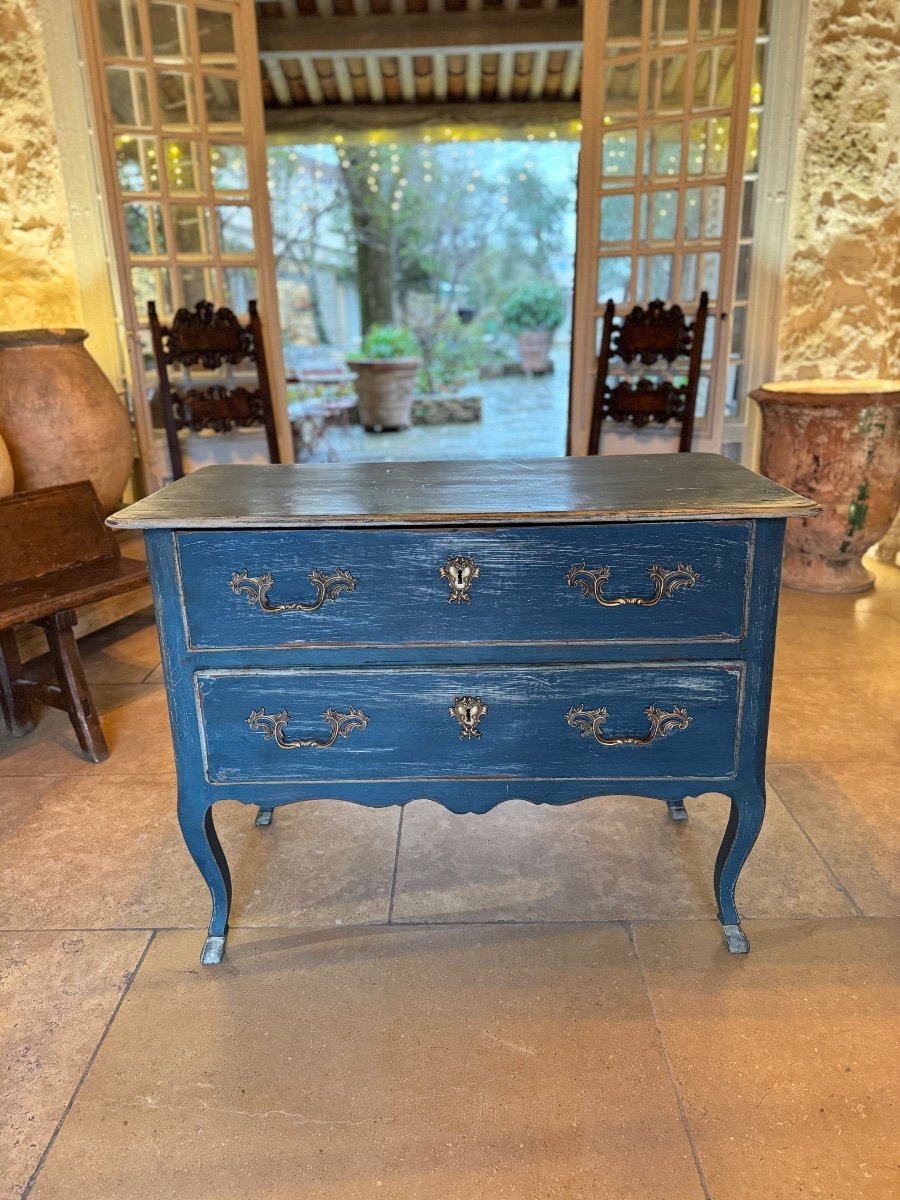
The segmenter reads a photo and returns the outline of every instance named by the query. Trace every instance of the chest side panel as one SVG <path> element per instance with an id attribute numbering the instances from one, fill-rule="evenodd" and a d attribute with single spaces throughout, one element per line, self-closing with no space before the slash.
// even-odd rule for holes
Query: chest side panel
<path id="1" fill-rule="evenodd" d="M 189 647 L 198 649 L 283 648 L 308 645 L 378 645 L 411 644 L 738 640 L 744 636 L 752 524 L 748 522 L 682 522 L 658 524 L 443 530 L 283 530 L 183 532 L 175 538 Z"/>

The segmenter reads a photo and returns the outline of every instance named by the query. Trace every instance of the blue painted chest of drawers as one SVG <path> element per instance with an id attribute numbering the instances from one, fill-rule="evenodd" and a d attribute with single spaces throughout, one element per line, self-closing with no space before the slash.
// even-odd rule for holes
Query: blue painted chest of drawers
<path id="1" fill-rule="evenodd" d="M 765 806 L 764 763 L 782 541 L 786 517 L 814 515 L 811 502 L 716 455 L 661 455 L 537 461 L 205 468 L 110 518 L 110 524 L 144 529 L 154 591 L 177 767 L 179 820 L 187 845 L 212 894 L 213 913 L 201 961 L 218 963 L 225 947 L 231 891 L 229 869 L 213 824 L 213 804 L 226 797 L 259 806 L 258 824 L 267 824 L 278 805 L 326 796 L 378 807 L 427 797 L 455 812 L 485 812 L 509 797 L 559 805 L 606 793 L 659 797 L 676 820 L 685 818 L 684 797 L 714 789 L 731 797 L 730 816 L 712 877 L 728 949 L 748 949 L 733 897 L 738 876 L 761 828 Z"/>

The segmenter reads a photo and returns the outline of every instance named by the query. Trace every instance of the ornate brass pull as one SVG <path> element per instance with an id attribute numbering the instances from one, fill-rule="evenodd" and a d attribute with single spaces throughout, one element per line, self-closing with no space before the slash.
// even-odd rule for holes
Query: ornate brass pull
<path id="1" fill-rule="evenodd" d="M 460 724 L 460 739 L 479 739 L 483 736 L 478 728 L 479 720 L 488 713 L 488 706 L 482 702 L 480 698 L 467 696 L 456 698 L 448 711 L 450 716 L 457 719 Z"/>
<path id="2" fill-rule="evenodd" d="M 604 707 L 586 711 L 583 705 L 568 709 L 566 720 L 570 727 L 579 728 L 583 737 L 593 736 L 598 743 L 608 746 L 623 745 L 643 746 L 652 743 L 656 737 L 665 737 L 675 731 L 685 729 L 692 718 L 687 713 L 685 709 L 674 706 L 672 712 L 664 712 L 653 704 L 644 711 L 650 722 L 650 729 L 645 737 L 629 736 L 607 738 L 603 736 L 601 728 L 608 715 L 608 710 Z"/>
<path id="3" fill-rule="evenodd" d="M 307 577 L 317 591 L 316 599 L 310 603 L 297 602 L 274 604 L 268 603 L 268 594 L 274 583 L 273 575 L 269 571 L 259 577 L 250 577 L 246 570 L 235 572 L 230 579 L 231 590 L 238 595 L 243 593 L 251 606 L 258 604 L 261 610 L 268 613 L 277 613 L 291 611 L 314 612 L 326 602 L 336 600 L 340 594 L 354 592 L 358 582 L 346 569 L 338 568 L 330 575 L 314 567 Z"/>
<path id="4" fill-rule="evenodd" d="M 584 597 L 593 596 L 601 606 L 610 607 L 625 605 L 654 606 L 663 598 L 669 598 L 678 587 L 693 587 L 699 576 L 690 566 L 680 564 L 674 569 L 665 569 L 655 564 L 649 568 L 648 574 L 654 585 L 654 593 L 649 597 L 625 597 L 607 598 L 603 593 L 603 585 L 611 577 L 611 567 L 605 566 L 588 570 L 583 563 L 571 566 L 566 576 L 569 587 L 580 586 Z"/>
<path id="5" fill-rule="evenodd" d="M 347 738 L 353 729 L 365 729 L 369 719 L 361 710 L 351 707 L 348 713 L 338 713 L 331 709 L 326 710 L 322 716 L 332 729 L 327 739 L 303 738 L 289 740 L 284 737 L 284 729 L 291 718 L 287 711 L 283 710 L 273 715 L 266 714 L 264 709 L 252 710 L 246 722 L 253 731 L 262 731 L 266 739 L 275 741 L 281 749 L 308 748 L 327 748 L 333 745 L 338 737 Z"/>
<path id="6" fill-rule="evenodd" d="M 447 581 L 450 589 L 448 598 L 448 602 L 471 602 L 470 590 L 472 582 L 480 576 L 480 569 L 471 558 L 455 556 L 450 556 L 439 570 L 439 576 Z"/>

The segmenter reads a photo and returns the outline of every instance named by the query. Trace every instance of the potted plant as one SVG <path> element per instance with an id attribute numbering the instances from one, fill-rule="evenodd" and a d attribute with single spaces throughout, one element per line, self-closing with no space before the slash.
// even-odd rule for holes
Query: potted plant
<path id="1" fill-rule="evenodd" d="M 388 325 L 373 325 L 363 339 L 360 350 L 348 356 L 348 365 L 355 375 L 355 388 L 358 396 L 360 420 L 367 432 L 392 431 L 408 428 L 412 422 L 412 402 L 417 373 L 421 363 L 419 346 L 409 329 Z"/>
<path id="2" fill-rule="evenodd" d="M 551 284 L 531 283 L 523 286 L 511 295 L 502 307 L 501 314 L 506 327 L 517 339 L 520 363 L 524 370 L 530 373 L 546 373 L 552 368 L 549 355 L 553 333 L 562 323 L 565 313 L 562 295 L 559 288 Z"/>

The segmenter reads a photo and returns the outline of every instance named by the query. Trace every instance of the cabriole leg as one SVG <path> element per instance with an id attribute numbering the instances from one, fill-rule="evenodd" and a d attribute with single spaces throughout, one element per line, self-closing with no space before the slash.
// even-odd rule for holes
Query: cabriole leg
<path id="1" fill-rule="evenodd" d="M 765 811 L 765 792 L 762 785 L 755 783 L 737 790 L 732 797 L 729 818 L 714 869 L 714 886 L 718 912 L 728 950 L 732 953 L 745 953 L 749 951 L 749 943 L 740 925 L 740 918 L 735 904 L 734 893 L 741 870 L 761 830 Z"/>
<path id="2" fill-rule="evenodd" d="M 255 821 L 255 825 L 259 827 L 266 827 L 272 824 L 274 808 L 267 808 L 259 807 Z"/>
<path id="3" fill-rule="evenodd" d="M 195 801 L 180 795 L 178 807 L 179 822 L 189 852 L 209 888 L 212 900 L 212 913 L 207 938 L 201 954 L 201 963 L 208 965 L 220 963 L 224 952 L 232 892 L 229 868 L 216 832 L 212 816 L 212 808 L 203 801 Z"/>
<path id="4" fill-rule="evenodd" d="M 667 800 L 667 803 L 669 815 L 672 820 L 681 821 L 688 820 L 688 815 L 682 798 L 677 800 Z"/>

